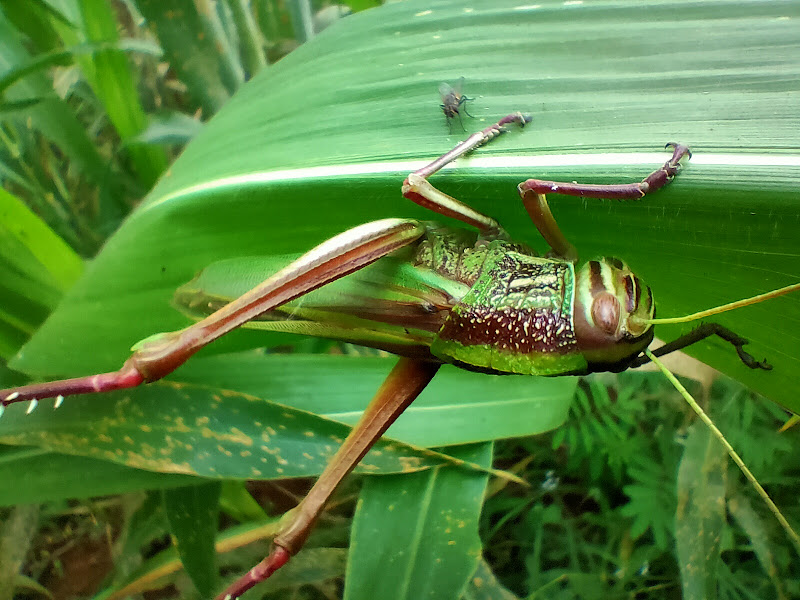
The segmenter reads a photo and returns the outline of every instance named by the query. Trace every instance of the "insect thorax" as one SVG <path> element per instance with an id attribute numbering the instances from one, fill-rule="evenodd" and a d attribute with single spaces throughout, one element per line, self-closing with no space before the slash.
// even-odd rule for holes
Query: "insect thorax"
<path id="1" fill-rule="evenodd" d="M 431 346 L 431 353 L 444 360 L 469 368 L 505 373 L 552 375 L 584 371 L 587 363 L 577 349 L 572 315 L 575 292 L 575 275 L 572 263 L 533 256 L 519 251 L 519 246 L 501 241 L 494 241 L 475 249 L 476 255 L 467 257 L 465 262 L 472 267 L 480 260 L 470 290 L 453 308 Z"/>

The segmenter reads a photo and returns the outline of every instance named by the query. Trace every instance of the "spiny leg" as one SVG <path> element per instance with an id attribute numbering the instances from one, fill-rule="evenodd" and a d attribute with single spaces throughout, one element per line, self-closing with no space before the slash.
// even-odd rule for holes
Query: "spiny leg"
<path id="1" fill-rule="evenodd" d="M 519 113 L 513 113 L 481 131 L 470 136 L 451 150 L 424 167 L 408 175 L 403 184 L 402 191 L 403 195 L 419 205 L 439 214 L 457 219 L 476 228 L 487 238 L 493 238 L 505 236 L 503 229 L 495 220 L 477 211 L 460 201 L 440 191 L 428 182 L 427 178 L 434 174 L 446 165 L 491 140 L 504 132 L 503 126 L 514 122 L 523 126 L 532 119 Z"/>
<path id="2" fill-rule="evenodd" d="M 0 415 L 7 404 L 28 400 L 57 397 L 56 406 L 68 395 L 109 391 L 129 388 L 160 379 L 175 370 L 204 346 L 248 321 L 270 310 L 355 271 L 416 240 L 424 233 L 424 227 L 419 222 L 405 219 L 384 219 L 356 227 L 324 242 L 270 277 L 247 293 L 200 321 L 180 331 L 157 334 L 138 343 L 134 348 L 134 352 L 119 371 L 77 378 L 30 385 L 0 391 Z"/>
<path id="3" fill-rule="evenodd" d="M 441 364 L 405 358 L 401 358 L 366 409 L 361 418 L 308 494 L 292 512 L 288 513 L 289 520 L 274 539 L 270 555 L 230 586 L 219 596 L 218 600 L 237 598 L 247 590 L 270 576 L 302 548 L 330 497 L 346 475 L 350 473 L 372 446 L 396 419 L 423 390 L 439 369 Z"/>
<path id="4" fill-rule="evenodd" d="M 677 144 L 667 144 L 674 148 L 673 155 L 665 164 L 638 183 L 610 185 L 600 185 L 569 183 L 530 179 L 520 184 L 518 189 L 524 205 L 532 220 L 543 237 L 557 255 L 572 262 L 576 261 L 578 257 L 577 250 L 564 236 L 553 217 L 546 199 L 546 194 L 553 193 L 589 198 L 626 200 L 643 198 L 646 194 L 656 191 L 671 181 L 680 170 L 682 159 L 686 156 L 692 158 L 688 146 Z"/>
<path id="5" fill-rule="evenodd" d="M 759 362 L 742 348 L 750 341 L 738 335 L 729 329 L 716 323 L 704 323 L 695 329 L 664 345 L 650 352 L 658 357 L 678 351 L 702 340 L 715 335 L 728 342 L 733 346 L 742 362 L 751 369 L 771 370 L 772 366 L 765 360 Z M 638 356 L 629 367 L 634 368 L 651 361 L 646 355 Z"/>

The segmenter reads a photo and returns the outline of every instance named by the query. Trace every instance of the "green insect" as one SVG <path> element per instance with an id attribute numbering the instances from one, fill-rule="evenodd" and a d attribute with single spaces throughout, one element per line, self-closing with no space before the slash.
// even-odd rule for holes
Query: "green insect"
<path id="1" fill-rule="evenodd" d="M 274 265 L 275 273 L 247 292 L 247 280 L 219 277 L 231 267 L 225 262 L 213 265 L 176 292 L 176 304 L 199 322 L 179 331 L 154 335 L 138 343 L 120 371 L 0 391 L 0 409 L 15 402 L 54 398 L 59 405 L 65 396 L 129 388 L 160 379 L 175 370 L 205 345 L 244 324 L 343 340 L 390 351 L 401 358 L 320 478 L 273 541 L 271 554 L 219 596 L 233 599 L 271 575 L 301 549 L 334 489 L 430 381 L 444 362 L 479 372 L 554 376 L 626 370 L 715 334 L 730 343 L 749 368 L 770 369 L 743 350 L 747 341 L 725 328 L 709 323 L 651 353 L 647 348 L 653 340 L 654 300 L 651 289 L 618 258 L 602 258 L 577 266 L 577 250 L 564 238 L 549 209 L 545 194 L 556 193 L 596 198 L 637 199 L 664 186 L 677 174 L 690 153 L 685 145 L 673 145 L 670 160 L 639 183 L 603 186 L 528 180 L 518 185 L 523 204 L 552 251 L 549 257 L 540 257 L 524 245 L 511 241 L 499 223 L 435 188 L 427 179 L 447 164 L 503 133 L 507 124 L 526 125 L 531 119 L 517 112 L 470 136 L 450 151 L 406 178 L 402 195 L 435 213 L 460 220 L 471 229 L 455 229 L 409 219 L 387 219 L 361 225 L 334 237 L 285 265 Z M 706 316 L 800 289 L 799 284 L 700 314 Z"/>

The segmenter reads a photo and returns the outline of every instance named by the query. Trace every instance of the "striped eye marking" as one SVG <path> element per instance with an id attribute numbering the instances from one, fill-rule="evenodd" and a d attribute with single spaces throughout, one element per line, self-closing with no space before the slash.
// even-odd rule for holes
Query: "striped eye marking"
<path id="1" fill-rule="evenodd" d="M 586 308 L 586 317 L 599 331 L 612 336 L 620 335 L 625 338 L 636 338 L 646 333 L 649 327 L 636 320 L 652 318 L 654 307 L 651 291 L 630 269 L 624 261 L 614 257 L 604 257 L 600 259 L 589 261 L 585 267 L 584 299 L 583 304 Z"/>
<path id="2" fill-rule="evenodd" d="M 604 291 L 607 291 L 607 287 L 603 277 L 603 268 L 600 262 L 596 260 L 589 261 L 590 277 L 590 291 L 593 297 L 594 296 Z"/>
<path id="3" fill-rule="evenodd" d="M 620 259 L 616 257 L 606 256 L 608 257 L 603 257 L 602 261 L 607 264 L 612 266 L 620 270 L 625 270 L 627 267 L 625 263 Z"/>
<path id="4" fill-rule="evenodd" d="M 623 285 L 625 290 L 626 304 L 626 308 L 629 314 L 635 312 L 638 308 L 640 303 L 642 286 L 638 278 L 634 274 L 629 274 L 624 277 Z"/>

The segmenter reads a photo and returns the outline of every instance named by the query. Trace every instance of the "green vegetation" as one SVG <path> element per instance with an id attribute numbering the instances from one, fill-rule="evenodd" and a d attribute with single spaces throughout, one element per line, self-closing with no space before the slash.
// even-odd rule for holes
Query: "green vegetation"
<path id="1" fill-rule="evenodd" d="M 465 134 L 445 121 L 436 89 L 463 76 L 473 118 L 463 118 L 468 133 L 515 109 L 530 112 L 535 121 L 477 153 L 512 166 L 468 163 L 438 176 L 443 189 L 499 219 L 519 239 L 541 248 L 513 188 L 525 176 L 600 182 L 636 180 L 662 161 L 660 146 L 671 140 L 691 142 L 696 157 L 668 191 L 635 204 L 553 200 L 554 215 L 583 256 L 623 256 L 654 289 L 660 316 L 687 313 L 800 280 L 797 216 L 800 48 L 790 2 L 543 2 L 525 7 L 510 1 L 392 3 L 370 12 L 370 0 L 349 2 L 354 13 L 314 38 L 312 14 L 325 8 L 316 2 L 265 0 L 0 1 L 0 386 L 118 368 L 137 339 L 186 324 L 169 304 L 173 291 L 205 266 L 224 258 L 300 252 L 356 223 L 390 216 L 431 217 L 399 196 L 400 183 L 411 162 L 437 156 Z M 445 369 L 424 395 L 361 470 L 383 475 L 349 479 L 305 550 L 251 597 L 418 598 L 430 591 L 438 598 L 781 598 L 800 597 L 800 558 L 744 479 L 659 374 L 628 373 L 576 379 L 495 378 Z M 163 383 L 124 394 L 68 399 L 56 413 L 49 402 L 27 416 L 23 405 L 8 407 L 0 427 L 0 597 L 132 597 L 152 589 L 167 597 L 206 597 L 262 558 L 277 515 L 292 507 L 321 469 L 345 427 L 326 418 L 352 423 L 392 365 L 392 358 L 338 344 L 241 331 L 220 342 Z M 739 385 L 721 378 L 703 404 L 794 525 L 800 522 L 796 432 L 776 433 L 787 413 Z M 800 369 L 800 301 L 787 296 L 718 319 L 751 340 L 750 351 L 776 366 L 772 373 L 750 373 L 724 344 L 704 342 L 691 353 L 789 409 L 800 411 L 796 374 Z M 283 459 L 265 467 L 259 437 L 274 434 L 269 451 Z M 524 479 L 530 487 L 487 472 L 491 464 Z M 443 520 L 457 514 L 463 526 L 443 532 Z M 658 334 L 669 340 L 683 329 L 667 325 Z M 475 464 L 455 468 L 452 456 Z"/>

